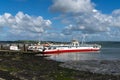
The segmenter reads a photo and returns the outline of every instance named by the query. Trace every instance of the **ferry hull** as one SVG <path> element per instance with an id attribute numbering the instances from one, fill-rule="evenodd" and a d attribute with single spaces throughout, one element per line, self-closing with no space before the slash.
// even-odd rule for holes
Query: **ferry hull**
<path id="1" fill-rule="evenodd" d="M 73 52 L 86 52 L 99 51 L 99 49 L 67 49 L 69 50 L 65 49 L 67 50 L 47 50 L 41 53 L 46 54 L 54 54 L 65 53 L 70 52 L 68 53 Z"/>

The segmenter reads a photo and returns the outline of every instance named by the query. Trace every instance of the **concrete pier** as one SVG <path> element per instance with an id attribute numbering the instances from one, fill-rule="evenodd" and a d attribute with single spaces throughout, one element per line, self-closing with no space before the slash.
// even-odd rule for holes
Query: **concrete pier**
<path id="1" fill-rule="evenodd" d="M 43 54 L 39 52 L 27 51 L 27 49 L 29 45 L 30 44 L 18 44 L 12 43 L 14 44 L 9 44 L 5 43 L 7 44 L 0 44 L 0 54 L 31 54 L 36 55 L 34 54 L 39 54 L 43 55 Z M 10 50 L 10 46 L 12 45 L 19 46 L 17 47 L 21 50 Z"/>

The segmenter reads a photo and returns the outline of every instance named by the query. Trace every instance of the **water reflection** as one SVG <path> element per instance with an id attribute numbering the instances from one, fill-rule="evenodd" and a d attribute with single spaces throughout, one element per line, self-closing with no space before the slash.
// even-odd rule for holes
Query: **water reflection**
<path id="1" fill-rule="evenodd" d="M 73 61 L 86 60 L 120 60 L 120 48 L 103 48 L 98 52 L 86 52 L 82 53 L 84 52 L 74 53 L 69 53 L 55 54 L 49 56 L 48 59 L 50 59 L 63 62 L 69 61 Z"/>
<path id="2" fill-rule="evenodd" d="M 77 53 L 65 53 L 57 54 L 53 54 L 48 57 L 48 59 L 50 59 L 63 62 L 69 61 L 73 61 L 86 60 L 97 60 L 99 58 L 100 54 L 99 53 L 101 52 L 81 52 Z"/>

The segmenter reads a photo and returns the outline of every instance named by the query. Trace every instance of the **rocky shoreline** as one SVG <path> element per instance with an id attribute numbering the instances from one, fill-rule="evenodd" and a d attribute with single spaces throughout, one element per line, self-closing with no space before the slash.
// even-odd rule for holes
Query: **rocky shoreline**
<path id="1" fill-rule="evenodd" d="M 119 70 L 116 65 L 120 64 L 120 61 L 111 62 L 107 61 L 93 61 L 69 62 L 65 63 L 57 62 L 52 60 L 48 60 L 43 57 L 32 55 L 24 54 L 26 55 L 10 55 L 6 54 L 8 55 L 0 55 L 0 80 L 120 80 L 120 75 L 118 75 L 118 74 Z M 100 71 L 101 68 L 105 69 L 107 67 L 109 69 L 113 68 L 114 69 L 118 70 L 118 72 L 116 72 L 117 75 L 107 74 L 106 73 L 104 74 L 99 73 Z M 100 68 L 99 64 L 105 65 L 101 67 Z M 95 72 L 94 67 L 96 70 L 96 72 Z M 107 63 L 111 63 L 110 65 Z M 112 65 L 112 67 L 108 67 Z M 88 69 L 91 68 L 91 70 Z M 98 71 L 97 69 L 98 66 Z M 104 64 L 108 64 L 106 65 Z M 93 70 L 94 72 L 92 72 Z M 98 73 L 96 73 L 97 71 Z"/>
<path id="2" fill-rule="evenodd" d="M 115 75 L 120 75 L 120 60 L 81 60 L 79 61 L 72 61 L 66 62 L 60 65 L 62 67 L 73 69 L 81 71 L 86 71 L 94 73 L 104 74 Z"/>

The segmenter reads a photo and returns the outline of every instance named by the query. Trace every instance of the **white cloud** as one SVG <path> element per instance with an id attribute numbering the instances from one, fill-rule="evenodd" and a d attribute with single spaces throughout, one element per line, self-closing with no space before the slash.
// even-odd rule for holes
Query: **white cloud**
<path id="1" fill-rule="evenodd" d="M 114 10 L 111 15 L 112 15 L 113 19 L 112 17 L 111 25 L 115 27 L 120 28 L 120 9 L 116 9 L 118 10 Z"/>
<path id="2" fill-rule="evenodd" d="M 24 36 L 25 34 L 42 33 L 46 30 L 45 29 L 49 28 L 51 24 L 52 24 L 50 20 L 46 20 L 44 19 L 40 16 L 36 17 L 28 15 L 29 14 L 24 14 L 23 12 L 19 12 L 14 16 L 9 13 L 5 13 L 2 15 L 0 15 L 0 26 L 1 28 L 6 27 L 10 30 L 7 31 L 14 36 L 15 35 L 19 36 L 22 35 Z"/>
<path id="3" fill-rule="evenodd" d="M 65 34 L 68 34 L 72 32 L 73 31 L 80 31 L 86 33 L 91 33 L 100 32 L 109 31 L 110 29 L 108 25 L 107 25 L 110 21 L 110 20 L 107 15 L 102 14 L 97 10 L 94 8 L 94 4 L 90 1 L 92 0 L 65 0 L 64 2 L 61 0 L 54 0 L 53 3 L 53 5 L 49 8 L 53 11 L 61 12 L 67 15 L 67 17 L 63 18 L 62 22 L 63 21 L 67 21 L 68 22 L 68 26 L 64 29 Z M 72 26 L 69 25 L 71 24 Z"/>
<path id="4" fill-rule="evenodd" d="M 87 12 L 92 11 L 93 7 L 93 4 L 89 1 L 91 0 L 63 0 L 65 1 L 61 0 L 53 0 L 53 4 L 50 8 L 50 10 L 54 12 L 57 12 L 70 13 L 68 12 L 73 13 L 79 13 L 85 11 L 83 12 Z"/>
<path id="5" fill-rule="evenodd" d="M 114 16 L 120 16 L 120 9 L 117 9 L 113 11 L 112 14 Z"/>
<path id="6" fill-rule="evenodd" d="M 92 12 L 94 13 L 86 13 L 78 15 L 72 17 L 71 22 L 71 24 L 67 24 L 69 25 L 65 28 L 67 30 L 64 30 L 71 33 L 73 31 L 79 31 L 85 33 L 92 33 L 105 32 L 110 31 L 111 22 L 113 21 L 111 21 L 112 17 L 102 14 L 99 12 L 94 12 L 96 13 Z M 65 33 L 66 35 L 66 32 Z"/>
<path id="7" fill-rule="evenodd" d="M 65 34 L 71 33 L 73 31 L 80 31 L 84 33 L 90 33 L 105 32 L 109 32 L 111 28 L 112 27 L 116 27 L 114 26 L 120 27 L 120 11 L 119 9 L 114 11 L 113 12 L 111 15 L 103 14 L 98 10 L 96 8 L 95 10 L 94 3 L 91 2 L 91 0 L 64 0 L 66 1 L 58 0 L 54 0 L 53 3 L 53 5 L 49 8 L 53 11 L 60 12 L 64 14 L 65 15 L 67 15 L 67 19 L 65 16 L 64 18 L 62 17 L 64 22 L 64 20 L 68 22 L 69 22 L 67 27 L 64 30 Z M 70 26 L 71 25 L 73 26 Z"/>
<path id="8" fill-rule="evenodd" d="M 65 37 L 67 36 L 62 33 L 58 32 L 53 32 L 49 31 L 51 32 L 46 32 L 41 35 L 45 35 L 41 37 L 42 39 L 41 40 L 54 41 L 66 41 L 64 40 L 68 41 L 71 40 L 67 37 L 69 36 Z"/>
<path id="9" fill-rule="evenodd" d="M 66 1 L 60 0 L 53 0 L 53 4 L 54 5 L 50 6 L 50 10 L 53 12 L 57 12 L 62 13 L 59 17 L 59 21 L 60 19 L 63 23 L 64 24 L 68 26 L 65 26 L 62 32 L 66 35 L 71 35 L 72 33 L 72 35 L 77 32 L 78 34 L 78 32 L 82 34 L 84 33 L 85 34 L 90 34 L 92 35 L 98 33 L 96 34 L 102 34 L 103 37 L 108 36 L 111 38 L 111 35 L 103 35 L 107 33 L 108 33 L 112 34 L 114 30 L 115 33 L 118 29 L 117 34 L 120 34 L 120 9 L 115 10 L 109 14 L 104 14 L 100 12 L 100 11 L 95 8 L 95 4 L 90 1 L 92 0 L 64 0 Z M 61 15 L 65 15 L 63 16 L 61 18 Z M 112 36 L 117 36 L 113 34 Z M 100 37 L 102 35 L 98 36 Z M 107 38 L 109 37 L 105 37 Z"/>

